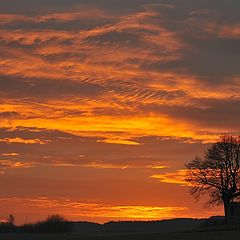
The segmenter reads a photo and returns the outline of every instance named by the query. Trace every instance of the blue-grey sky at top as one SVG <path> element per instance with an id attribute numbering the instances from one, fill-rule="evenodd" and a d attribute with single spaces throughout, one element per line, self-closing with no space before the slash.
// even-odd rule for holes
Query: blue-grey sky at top
<path id="1" fill-rule="evenodd" d="M 129 11 L 135 11 L 139 9 L 146 4 L 173 4 L 178 6 L 183 10 L 178 10 L 179 14 L 185 11 L 190 11 L 193 9 L 205 8 L 215 10 L 225 11 L 229 9 L 234 10 L 236 13 L 239 9 L 240 5 L 239 1 L 235 0 L 210 0 L 212 1 L 204 0 L 121 0 L 123 1 L 115 0 L 0 0 L 0 11 L 3 13 L 12 13 L 33 14 L 73 10 L 74 7 L 81 5 L 100 7 L 107 10 L 116 12 Z"/>

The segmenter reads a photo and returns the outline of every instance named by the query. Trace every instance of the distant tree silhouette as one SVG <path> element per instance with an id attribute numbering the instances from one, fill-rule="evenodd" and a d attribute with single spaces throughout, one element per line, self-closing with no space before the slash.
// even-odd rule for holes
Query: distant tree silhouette
<path id="1" fill-rule="evenodd" d="M 8 224 L 13 225 L 15 224 L 15 218 L 13 214 L 10 214 L 7 220 Z"/>
<path id="2" fill-rule="evenodd" d="M 225 221 L 228 222 L 229 218 L 229 206 L 231 202 L 240 197 L 240 171 L 239 167 L 240 157 L 240 137 L 236 137 L 226 134 L 225 135 L 221 135 L 219 140 L 215 143 L 210 146 L 201 158 L 197 157 L 186 165 L 188 170 L 186 180 L 190 184 L 191 188 L 191 194 L 195 196 L 196 199 L 199 199 L 202 195 L 206 193 L 209 195 L 209 199 L 208 204 L 218 205 L 223 203 L 225 216 Z"/>

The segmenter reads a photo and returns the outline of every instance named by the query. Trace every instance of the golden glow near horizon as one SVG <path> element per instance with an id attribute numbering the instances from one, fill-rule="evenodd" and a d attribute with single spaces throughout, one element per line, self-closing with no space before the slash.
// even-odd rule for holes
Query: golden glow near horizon
<path id="1" fill-rule="evenodd" d="M 28 206 L 30 216 L 37 210 L 42 212 L 45 214 L 55 214 L 57 210 L 60 213 L 69 219 L 78 219 L 85 218 L 90 220 L 93 219 L 98 219 L 98 222 L 104 223 L 106 221 L 110 219 L 119 220 L 117 219 L 130 220 L 137 220 L 139 221 L 150 220 L 167 219 L 175 217 L 183 217 L 188 215 L 190 210 L 188 207 L 171 207 L 167 206 L 163 207 L 155 206 L 140 206 L 136 205 L 126 206 L 128 205 L 122 206 L 111 205 L 105 204 L 80 202 L 62 198 L 57 199 L 53 199 L 45 197 L 31 198 L 20 198 L 15 197 L 11 198 L 0 198 L 0 206 L 5 205 L 11 207 L 18 204 L 20 206 Z M 198 216 L 204 217 L 208 216 L 209 212 L 207 211 Z M 30 222 L 36 219 L 29 219 Z"/>
<path id="2" fill-rule="evenodd" d="M 228 20 L 228 16 L 222 14 L 222 4 L 206 3 L 201 6 L 196 2 L 194 7 L 185 1 L 173 4 L 160 4 L 154 0 L 144 2 L 140 5 L 129 0 L 115 6 L 108 0 L 101 3 L 83 4 L 82 0 L 75 0 L 70 3 L 64 0 L 60 3 L 54 1 L 43 6 L 40 0 L 30 4 L 28 8 L 16 1 L 16 6 L 6 1 L 0 11 L 0 176 L 4 184 L 1 197 L 15 196 L 18 202 L 43 196 L 49 196 L 58 199 L 63 196 L 83 202 L 87 199 L 92 201 L 97 205 L 83 214 L 84 209 L 77 207 L 76 217 L 98 221 L 102 215 L 108 220 L 115 219 L 153 219 L 180 216 L 201 216 L 202 207 L 192 210 L 197 206 L 188 194 L 184 178 L 184 163 L 201 154 L 208 145 L 216 140 L 220 133 L 229 132 L 239 134 L 240 75 L 239 68 L 239 55 L 235 53 L 239 47 L 240 23 Z M 14 203 L 12 209 L 19 213 L 21 223 L 25 212 Z M 187 191 L 182 201 L 174 196 L 173 191 L 180 192 Z M 71 218 L 74 204 L 69 204 L 65 213 Z M 226 15 L 235 17 L 237 6 L 233 6 Z M 82 190 L 70 192 L 72 186 L 82 185 Z M 36 214 L 45 214 L 42 208 L 37 208 Z M 94 215 L 101 203 L 102 210 Z M 21 195 L 17 188 L 24 189 Z M 60 200 L 56 211 L 60 211 Z M 21 185 L 16 188 L 14 182 Z M 114 184 L 118 186 L 117 193 Z M 189 205 L 189 212 L 185 209 Z"/>

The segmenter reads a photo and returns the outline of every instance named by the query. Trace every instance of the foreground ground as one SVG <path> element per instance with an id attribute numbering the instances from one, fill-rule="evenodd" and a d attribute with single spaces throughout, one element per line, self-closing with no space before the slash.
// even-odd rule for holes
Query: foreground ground
<path id="1" fill-rule="evenodd" d="M 233 240 L 237 239 L 240 235 L 240 231 L 214 231 L 210 232 L 197 232 L 175 233 L 169 233 L 147 234 L 133 234 L 129 235 L 125 234 L 119 235 L 114 234 L 110 235 L 111 234 L 99 236 L 83 236 L 79 234 L 0 234 L 0 239 L 3 240 L 227 240 Z"/>

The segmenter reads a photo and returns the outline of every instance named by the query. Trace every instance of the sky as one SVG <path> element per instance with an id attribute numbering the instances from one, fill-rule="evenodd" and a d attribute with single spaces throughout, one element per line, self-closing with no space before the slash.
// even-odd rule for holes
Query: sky
<path id="1" fill-rule="evenodd" d="M 222 207 L 209 208 L 204 205 L 204 201 L 198 203 L 189 193 L 189 189 L 184 179 L 186 173 L 184 164 L 199 156 L 223 133 L 239 134 L 240 100 L 240 2 L 236 0 L 57 0 L 0 0 L 0 190 L 0 219 L 4 219 L 11 213 L 15 215 L 17 223 L 31 222 L 43 219 L 50 214 L 60 213 L 70 220 L 92 221 L 101 223 L 113 220 L 151 220 L 181 217 L 206 217 L 223 214 Z"/>

